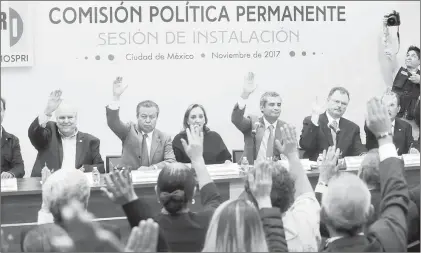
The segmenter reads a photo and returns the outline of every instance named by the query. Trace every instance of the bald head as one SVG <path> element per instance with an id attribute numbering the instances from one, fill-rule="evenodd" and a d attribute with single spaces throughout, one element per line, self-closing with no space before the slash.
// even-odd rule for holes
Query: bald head
<path id="1" fill-rule="evenodd" d="M 72 105 L 64 103 L 61 103 L 59 107 L 55 112 L 57 125 L 61 134 L 65 136 L 71 136 L 76 132 L 77 124 L 77 108 Z"/>
<path id="2" fill-rule="evenodd" d="M 331 180 L 327 192 L 323 194 L 322 203 L 322 210 L 324 222 L 333 230 L 353 234 L 359 231 L 366 223 L 370 215 L 371 195 L 365 183 L 356 175 L 349 173 L 341 173 L 339 176 Z"/>

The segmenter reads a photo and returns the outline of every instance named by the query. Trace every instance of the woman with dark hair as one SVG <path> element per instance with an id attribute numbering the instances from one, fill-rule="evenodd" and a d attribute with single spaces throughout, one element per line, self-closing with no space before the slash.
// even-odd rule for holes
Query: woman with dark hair
<path id="1" fill-rule="evenodd" d="M 185 130 L 192 126 L 199 129 L 203 133 L 204 137 L 204 148 L 203 157 L 206 164 L 222 164 L 227 161 L 231 161 L 232 157 L 220 135 L 216 132 L 210 130 L 207 126 L 208 120 L 206 112 L 203 106 L 198 104 L 193 104 L 188 107 L 185 113 L 183 123 L 184 130 L 175 136 L 172 143 L 173 148 L 175 156 L 177 161 L 183 163 L 191 163 L 191 162 L 182 145 L 181 139 L 186 139 L 187 135 Z"/>
<path id="2" fill-rule="evenodd" d="M 156 191 L 159 203 L 163 206 L 159 213 L 152 213 L 150 206 L 146 199 L 138 198 L 131 183 L 129 176 L 123 176 L 118 172 L 112 173 L 106 176 L 107 189 L 103 189 L 111 200 L 122 205 L 131 227 L 137 226 L 141 220 L 152 218 L 158 223 L 163 236 L 161 245 L 165 240 L 168 245 L 169 251 L 176 252 L 198 252 L 202 250 L 206 235 L 209 223 L 216 208 L 220 205 L 222 201 L 216 186 L 209 174 L 206 168 L 203 157 L 203 133 L 192 126 L 186 130 L 187 140 L 182 139 L 181 142 L 187 154 L 192 161 L 192 170 L 187 165 L 180 163 L 168 163 L 160 172 L 157 180 Z M 195 212 L 190 211 L 188 205 L 189 201 L 193 203 L 197 183 L 200 193 L 200 199 L 204 210 Z"/>

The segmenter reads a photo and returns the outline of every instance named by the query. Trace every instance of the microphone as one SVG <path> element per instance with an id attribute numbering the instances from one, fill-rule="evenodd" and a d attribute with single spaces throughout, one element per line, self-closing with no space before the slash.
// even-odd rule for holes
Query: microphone
<path id="1" fill-rule="evenodd" d="M 337 127 L 337 128 L 330 123 L 328 126 L 329 128 L 333 130 L 337 135 L 340 131 L 339 127 Z"/>
<path id="2" fill-rule="evenodd" d="M 255 126 L 252 130 L 252 134 L 255 135 L 257 131 L 257 129 L 261 127 L 261 126 L 260 122 L 255 122 L 255 125 L 253 126 Z"/>

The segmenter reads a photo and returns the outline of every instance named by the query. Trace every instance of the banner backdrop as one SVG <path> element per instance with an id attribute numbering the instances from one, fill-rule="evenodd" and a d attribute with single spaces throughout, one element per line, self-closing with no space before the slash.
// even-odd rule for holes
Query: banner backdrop
<path id="1" fill-rule="evenodd" d="M 402 24 L 400 28 L 401 44 L 398 59 L 403 64 L 408 45 L 420 45 L 420 2 L 350 2 L 218 1 L 180 1 L 176 2 L 144 1 L 100 1 L 60 2 L 35 2 L 30 10 L 34 20 L 32 28 L 34 36 L 34 66 L 29 69 L 2 69 L 2 94 L 8 101 L 5 121 L 5 129 L 20 137 L 27 173 L 31 171 L 36 154 L 27 137 L 27 130 L 31 122 L 44 108 L 49 94 L 53 89 L 62 88 L 64 99 L 79 106 L 79 130 L 93 134 L 101 139 L 101 152 L 102 156 L 120 154 L 121 142 L 107 127 L 104 108 L 112 99 L 112 83 L 118 75 L 130 86 L 122 96 L 120 115 L 124 121 L 136 121 L 136 103 L 147 99 L 154 100 L 161 107 L 157 128 L 174 136 L 181 130 L 184 112 L 191 103 L 201 103 L 207 111 L 210 128 L 220 134 L 230 150 L 243 148 L 243 136 L 231 123 L 231 112 L 241 93 L 244 77 L 250 71 L 254 71 L 258 87 L 247 102 L 246 113 L 260 114 L 259 105 L 260 96 L 266 91 L 275 91 L 281 94 L 283 101 L 281 119 L 295 125 L 299 137 L 304 117 L 311 113 L 312 104 L 315 100 L 324 101 L 333 86 L 344 86 L 350 91 L 351 99 L 345 117 L 355 122 L 362 127 L 364 122 L 365 103 L 370 97 L 381 94 L 385 86 L 380 70 L 379 55 L 383 16 L 395 10 L 401 14 Z"/>
<path id="2" fill-rule="evenodd" d="M 20 2 L 2 1 L 1 4 L 1 67 L 25 67 L 32 66 L 33 62 L 33 53 L 32 20 L 30 8 L 30 3 L 26 2 Z"/>

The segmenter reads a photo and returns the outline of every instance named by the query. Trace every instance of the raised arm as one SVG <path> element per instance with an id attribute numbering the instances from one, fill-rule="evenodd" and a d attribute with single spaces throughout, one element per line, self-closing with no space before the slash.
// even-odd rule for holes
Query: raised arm
<path id="1" fill-rule="evenodd" d="M 307 117 L 303 120 L 303 126 L 299 142 L 300 147 L 306 151 L 317 151 L 318 147 L 318 135 L 320 131 L 319 120 L 320 114 L 325 113 L 325 105 L 320 104 L 316 96 L 316 99 L 312 107 L 312 111 L 311 116 Z"/>
<path id="2" fill-rule="evenodd" d="M 398 61 L 396 56 L 398 48 L 395 44 L 398 40 L 397 37 L 390 33 L 389 27 L 387 25 L 387 17 L 383 17 L 382 29 L 378 36 L 378 53 L 379 61 L 381 69 L 382 76 L 387 88 L 391 89 L 394 80 L 397 72 L 399 70 L 399 66 Z"/>
<path id="3" fill-rule="evenodd" d="M 249 96 L 253 93 L 257 86 L 256 85 L 254 81 L 254 74 L 250 71 L 246 77 L 245 77 L 242 94 L 241 93 L 241 98 L 237 103 L 234 108 L 231 115 L 231 120 L 234 125 L 243 133 L 249 131 L 252 127 L 251 123 L 252 123 L 251 119 L 248 117 L 244 117 L 245 112 L 246 102 Z"/>
<path id="4" fill-rule="evenodd" d="M 164 161 L 161 162 L 154 165 L 159 169 L 162 169 L 165 165 L 167 163 L 171 163 L 176 162 L 175 156 L 172 144 L 172 141 L 170 136 L 169 135 L 165 141 L 164 148 Z"/>
<path id="5" fill-rule="evenodd" d="M 385 251 L 406 251 L 407 247 L 407 233 L 408 228 L 406 222 L 406 215 L 408 211 L 409 195 L 407 184 L 403 175 L 404 169 L 403 161 L 399 159 L 392 137 L 389 133 L 391 125 L 387 109 L 378 98 L 373 98 L 368 103 L 368 109 L 367 126 L 377 137 L 379 145 L 380 164 L 379 169 L 381 193 L 380 214 L 379 218 L 370 226 L 368 236 L 373 237 L 379 241 Z"/>
<path id="6" fill-rule="evenodd" d="M 130 129 L 130 124 L 124 124 L 121 120 L 119 114 L 119 105 L 121 96 L 128 86 L 127 84 L 122 84 L 122 77 L 117 77 L 113 84 L 113 100 L 106 108 L 107 124 L 112 131 L 117 135 L 117 137 L 123 141 L 126 137 Z"/>
<path id="7" fill-rule="evenodd" d="M 51 128 L 47 124 L 49 120 L 52 116 L 52 113 L 58 108 L 62 101 L 61 96 L 63 91 L 59 90 L 53 90 L 50 94 L 46 107 L 42 113 L 32 122 L 28 130 L 28 136 L 32 144 L 37 150 L 41 150 L 47 147 L 51 138 L 52 132 Z"/>

